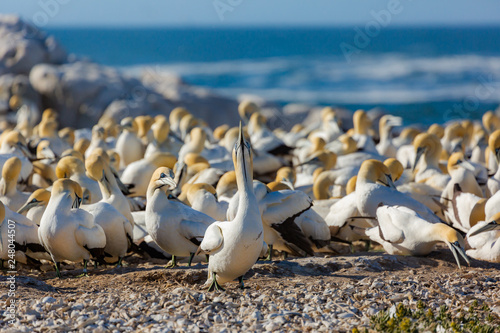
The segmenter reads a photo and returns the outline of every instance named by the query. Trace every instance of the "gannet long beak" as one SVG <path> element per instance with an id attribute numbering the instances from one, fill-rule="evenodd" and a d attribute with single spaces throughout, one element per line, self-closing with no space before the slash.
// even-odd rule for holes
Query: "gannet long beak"
<path id="1" fill-rule="evenodd" d="M 386 175 L 388 186 L 389 184 L 389 187 L 397 190 L 397 189 L 391 176 L 392 175 Z"/>
<path id="2" fill-rule="evenodd" d="M 74 195 L 76 196 L 74 201 L 72 205 L 72 208 L 78 208 L 76 209 L 80 208 L 80 206 L 82 201 L 82 197 L 81 199 L 78 195 Z"/>
<path id="3" fill-rule="evenodd" d="M 461 246 L 457 240 L 456 242 L 452 243 L 447 242 L 447 244 L 449 247 L 456 261 L 459 268 L 461 268 L 460 262 L 459 259 L 457 252 L 463 257 L 467 264 L 468 265 L 470 265 L 470 262 L 466 254 L 464 249 Z"/>
<path id="4" fill-rule="evenodd" d="M 472 232 L 469 236 L 469 237 L 485 232 L 497 229 L 500 229 L 500 226 L 497 221 L 493 221 L 486 224 L 480 228 Z"/>
<path id="5" fill-rule="evenodd" d="M 21 207 L 17 212 L 18 214 L 22 214 L 27 211 L 33 207 L 34 207 L 38 205 L 38 201 L 33 202 L 32 200 Z"/>
<path id="6" fill-rule="evenodd" d="M 415 171 L 417 165 L 419 161 L 425 150 L 425 148 L 421 147 L 420 146 L 417 150 L 414 162 L 413 164 L 412 171 Z"/>
<path id="7" fill-rule="evenodd" d="M 29 158 L 32 157 L 32 154 L 26 146 L 20 142 L 18 142 L 17 145 L 21 150 L 24 154 L 25 156 Z"/>
<path id="8" fill-rule="evenodd" d="M 460 163 L 460 166 L 470 171 L 475 172 L 475 168 L 474 167 L 471 163 L 467 161 L 462 161 L 464 162 Z"/>

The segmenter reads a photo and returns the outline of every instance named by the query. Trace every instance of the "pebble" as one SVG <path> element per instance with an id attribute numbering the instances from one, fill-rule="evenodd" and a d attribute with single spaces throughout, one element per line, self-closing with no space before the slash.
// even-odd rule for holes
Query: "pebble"
<path id="1" fill-rule="evenodd" d="M 52 303 L 56 302 L 56 299 L 52 297 L 48 296 L 46 297 L 44 297 L 41 302 L 44 304 Z"/>

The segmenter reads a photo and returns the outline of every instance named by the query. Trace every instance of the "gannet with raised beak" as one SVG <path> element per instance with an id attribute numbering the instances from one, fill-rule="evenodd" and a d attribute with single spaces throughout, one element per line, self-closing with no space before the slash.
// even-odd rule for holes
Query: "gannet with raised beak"
<path id="1" fill-rule="evenodd" d="M 61 179 L 54 182 L 50 200 L 41 220 L 38 235 L 41 243 L 51 256 L 56 268 L 56 275 L 61 278 L 60 269 L 60 262 L 64 260 L 75 262 L 83 260 L 84 268 L 84 273 L 86 273 L 87 262 L 92 257 L 96 259 L 102 259 L 105 245 L 106 245 L 106 238 L 103 228 L 94 223 L 94 217 L 88 212 L 79 208 L 83 195 L 81 187 L 74 181 L 67 179 Z"/>
<path id="2" fill-rule="evenodd" d="M 251 146 L 244 138 L 241 124 L 240 122 L 239 136 L 233 151 L 233 158 L 239 194 L 239 203 L 236 215 L 232 221 L 216 222 L 207 228 L 203 241 L 200 245 L 200 249 L 209 255 L 208 279 L 205 285 L 209 287 L 209 291 L 222 289 L 221 285 L 238 278 L 243 289 L 243 275 L 253 266 L 260 256 L 265 245 L 264 240 L 264 230 L 259 205 L 253 190 L 253 171 Z"/>

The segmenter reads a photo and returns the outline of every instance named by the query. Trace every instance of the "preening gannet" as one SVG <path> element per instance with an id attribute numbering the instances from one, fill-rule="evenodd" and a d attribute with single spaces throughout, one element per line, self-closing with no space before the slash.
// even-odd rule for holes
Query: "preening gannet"
<path id="1" fill-rule="evenodd" d="M 469 265 L 469 261 L 465 252 L 465 248 L 464 240 L 460 233 L 444 223 L 432 223 L 427 221 L 418 215 L 414 210 L 401 206 L 382 206 L 377 209 L 376 213 L 378 226 L 365 230 L 365 234 L 375 241 L 382 245 L 387 252 L 391 254 L 406 255 L 425 255 L 430 253 L 433 249 L 436 243 L 443 242 L 447 244 L 454 256 L 458 266 L 461 267 L 458 254 L 460 254 Z"/>
<path id="2" fill-rule="evenodd" d="M 243 288 L 243 276 L 254 264 L 258 259 L 265 244 L 263 239 L 264 230 L 258 202 L 253 190 L 253 184 L 252 153 L 250 144 L 244 138 L 240 122 L 239 138 L 234 147 L 233 156 L 239 195 L 239 203 L 237 212 L 233 220 L 222 222 L 215 222 L 207 229 L 200 247 L 201 250 L 209 255 L 208 279 L 205 285 L 209 287 L 209 291 L 216 289 L 223 289 L 220 285 L 238 278 Z"/>
<path id="3" fill-rule="evenodd" d="M 176 256 L 189 256 L 189 265 L 190 265 L 200 243 L 199 239 L 203 237 L 208 226 L 212 224 L 215 220 L 211 217 L 193 209 L 172 197 L 171 190 L 176 187 L 173 171 L 166 167 L 159 167 L 153 174 L 147 192 L 146 221 L 147 231 L 156 243 L 166 252 L 172 255 L 172 260 L 168 267 L 176 267 Z"/>
<path id="4" fill-rule="evenodd" d="M 96 259 L 102 259 L 105 245 L 106 245 L 106 237 L 103 229 L 99 225 L 95 224 L 92 214 L 79 208 L 81 201 L 82 191 L 80 186 L 74 181 L 67 179 L 60 179 L 53 184 L 51 196 L 45 212 L 41 220 L 38 235 L 41 243 L 51 256 L 56 268 L 56 273 L 58 277 L 62 277 L 59 269 L 61 260 L 66 260 L 75 262 L 83 260 L 85 273 L 87 263 L 91 256 Z"/>

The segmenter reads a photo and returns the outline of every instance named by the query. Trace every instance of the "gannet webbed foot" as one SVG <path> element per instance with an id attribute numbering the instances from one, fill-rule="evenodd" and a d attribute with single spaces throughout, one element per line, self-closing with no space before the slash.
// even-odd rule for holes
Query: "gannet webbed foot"
<path id="1" fill-rule="evenodd" d="M 225 289 L 221 286 L 220 285 L 217 281 L 216 276 L 216 272 L 212 273 L 212 282 L 207 291 L 210 292 L 212 292 L 216 290 L 219 291 L 225 291 Z"/>
<path id="2" fill-rule="evenodd" d="M 84 259 L 83 262 L 84 270 L 83 268 L 83 273 L 79 275 L 77 275 L 77 278 L 84 277 L 88 277 L 89 275 L 88 276 L 87 263 L 88 261 Z"/>
<path id="3" fill-rule="evenodd" d="M 166 268 L 173 268 L 178 266 L 177 263 L 175 255 L 172 255 L 172 259 L 171 260 L 165 267 Z"/>
<path id="4" fill-rule="evenodd" d="M 193 252 L 191 253 L 190 254 L 190 255 L 188 263 L 188 267 L 191 267 L 192 261 L 195 255 L 195 253 Z"/>
<path id="5" fill-rule="evenodd" d="M 56 262 L 54 262 L 55 264 L 56 276 L 60 279 L 62 279 L 62 276 L 60 272 L 60 263 Z"/>
<path id="6" fill-rule="evenodd" d="M 264 259 L 262 260 L 265 261 L 272 261 L 273 245 L 269 245 L 268 247 L 269 251 L 268 256 Z"/>
<path id="7" fill-rule="evenodd" d="M 245 289 L 249 289 L 249 287 L 245 287 L 243 279 L 243 276 L 241 276 L 238 278 L 239 284 L 240 282 L 239 289 L 243 290 Z"/>

